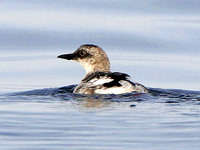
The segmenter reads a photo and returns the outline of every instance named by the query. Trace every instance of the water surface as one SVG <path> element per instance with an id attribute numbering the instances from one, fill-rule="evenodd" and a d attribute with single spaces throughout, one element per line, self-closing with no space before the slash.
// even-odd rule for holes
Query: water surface
<path id="1" fill-rule="evenodd" d="M 125 2 L 121 0 L 113 1 L 97 0 L 93 1 L 87 0 L 83 1 L 75 0 L 45 0 L 41 1 L 37 0 L 11 0 L 0 2 L 0 149 L 4 150 L 11 149 L 29 150 L 42 149 L 97 149 L 101 150 L 136 149 L 167 150 L 172 149 L 185 150 L 197 150 L 200 146 L 200 111 L 199 107 L 200 101 L 200 49 L 200 29 L 200 2 L 196 0 L 176 0 L 172 1 L 156 0 L 145 0 L 137 1 L 129 0 Z M 119 95 L 80 95 L 71 93 L 74 84 L 78 84 L 83 77 L 85 72 L 81 66 L 75 62 L 60 60 L 56 58 L 60 54 L 73 52 L 78 46 L 86 43 L 97 44 L 107 52 L 111 62 L 112 71 L 124 72 L 130 75 L 132 79 L 147 86 L 149 90 L 149 94 L 134 93 Z"/>

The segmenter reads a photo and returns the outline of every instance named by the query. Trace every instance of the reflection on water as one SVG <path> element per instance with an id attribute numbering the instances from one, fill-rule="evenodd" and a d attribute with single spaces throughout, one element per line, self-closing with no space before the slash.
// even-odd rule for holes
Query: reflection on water
<path id="1" fill-rule="evenodd" d="M 83 101 L 82 107 L 91 108 L 101 108 L 108 107 L 111 102 L 105 101 L 103 101 L 103 98 L 101 99 L 85 98 L 83 99 L 84 103 Z"/>

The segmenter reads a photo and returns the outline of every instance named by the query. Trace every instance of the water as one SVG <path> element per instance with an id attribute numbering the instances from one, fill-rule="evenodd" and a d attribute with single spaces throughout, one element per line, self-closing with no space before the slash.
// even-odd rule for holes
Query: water
<path id="1" fill-rule="evenodd" d="M 180 149 L 197 150 L 200 146 L 200 111 L 199 107 L 200 101 L 200 92 L 199 88 L 200 78 L 200 41 L 200 23 L 200 2 L 196 0 L 154 1 L 120 1 L 96 1 L 60 0 L 55 2 L 51 0 L 23 0 L 19 2 L 14 0 L 0 2 L 0 131 L 0 149 L 75 149 L 150 149 L 157 150 Z M 112 71 L 118 71 L 128 73 L 132 78 L 148 87 L 150 93 L 146 94 L 133 93 L 120 95 L 97 95 L 88 96 L 70 93 L 73 86 L 81 80 L 85 73 L 82 67 L 75 62 L 60 60 L 56 58 L 60 54 L 73 52 L 78 46 L 86 43 L 97 44 L 107 52 L 111 62 Z"/>
<path id="2" fill-rule="evenodd" d="M 198 149 L 199 146 L 200 124 L 199 116 L 200 92 L 179 90 L 148 89 L 150 94 L 144 94 L 134 93 L 119 95 L 91 95 L 93 96 L 80 95 L 71 93 L 72 86 L 67 87 L 47 89 L 24 92 L 13 93 L 1 97 L 1 112 L 0 116 L 1 126 L 1 149 L 8 149 L 12 148 L 17 149 L 102 149 L 133 149 L 160 149 L 162 146 L 162 149 Z"/>

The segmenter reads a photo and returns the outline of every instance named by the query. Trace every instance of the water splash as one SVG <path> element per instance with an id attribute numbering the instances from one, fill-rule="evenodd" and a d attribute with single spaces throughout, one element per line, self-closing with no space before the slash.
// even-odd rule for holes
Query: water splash
<path id="1" fill-rule="evenodd" d="M 93 102 L 97 101 L 112 102 L 143 102 L 162 103 L 191 103 L 200 104 L 200 91 L 192 91 L 176 89 L 168 89 L 152 88 L 148 88 L 149 93 L 141 93 L 135 92 L 116 95 L 114 94 L 101 95 L 97 94 L 93 95 L 89 95 L 77 94 L 73 93 L 73 90 L 76 85 L 70 85 L 65 87 L 55 88 L 39 89 L 30 91 L 20 92 L 7 94 L 1 97 L 0 99 L 4 99 L 6 100 L 10 99 L 15 100 L 42 100 L 40 101 L 49 100 L 66 100 L 83 101 L 92 100 Z M 135 105 L 129 105 L 132 107 Z"/>

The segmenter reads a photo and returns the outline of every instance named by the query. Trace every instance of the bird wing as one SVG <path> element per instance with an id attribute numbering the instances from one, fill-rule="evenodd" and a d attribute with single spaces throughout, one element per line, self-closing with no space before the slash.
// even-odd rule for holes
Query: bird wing
<path id="1" fill-rule="evenodd" d="M 80 91 L 77 93 L 90 94 L 118 94 L 130 92 L 135 91 L 142 92 L 146 92 L 146 88 L 142 85 L 138 83 L 132 82 L 130 76 L 124 73 L 114 72 L 97 72 L 89 76 L 82 80 L 81 84 L 75 89 L 75 92 Z"/>

